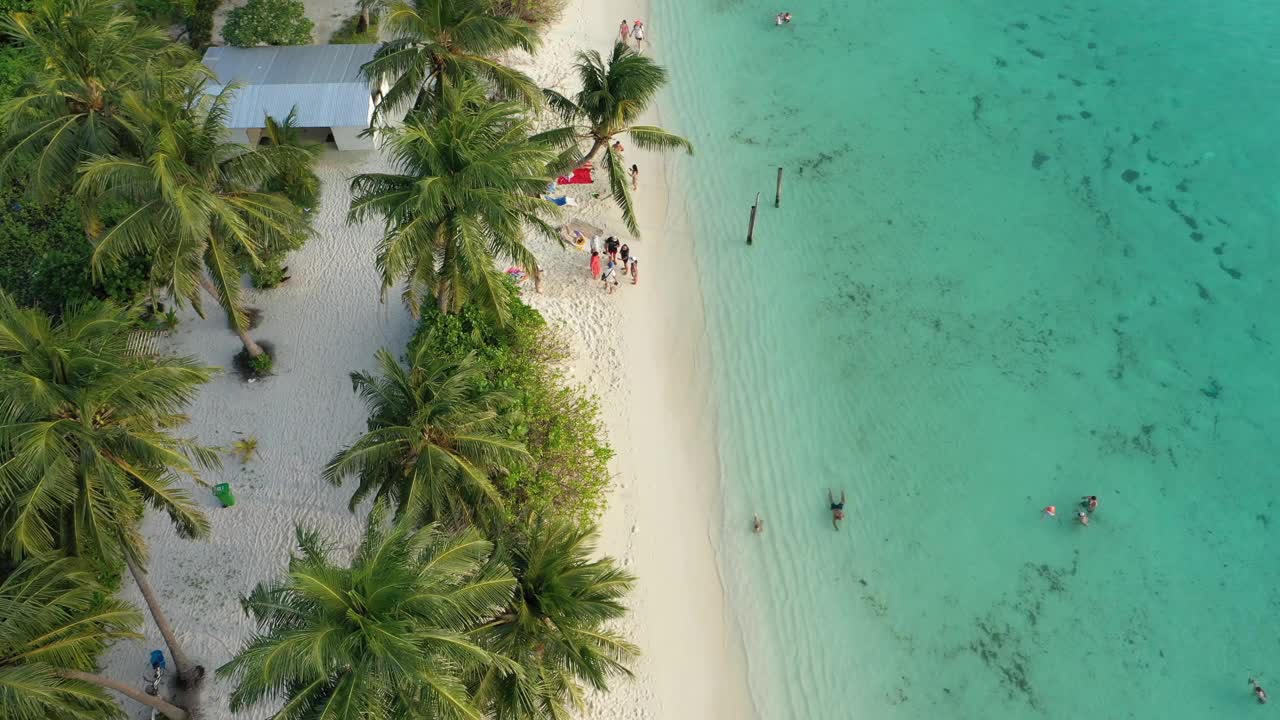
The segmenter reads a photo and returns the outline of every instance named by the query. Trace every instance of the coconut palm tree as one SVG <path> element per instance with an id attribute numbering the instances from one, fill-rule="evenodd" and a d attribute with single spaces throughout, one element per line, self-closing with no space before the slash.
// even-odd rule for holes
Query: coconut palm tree
<path id="1" fill-rule="evenodd" d="M 99 155 L 82 164 L 76 193 L 92 208 L 114 200 L 131 209 L 125 217 L 102 234 L 93 254 L 95 271 L 108 262 L 144 252 L 152 259 L 154 274 L 178 301 L 187 301 L 202 314 L 201 290 L 216 298 L 251 359 L 265 352 L 250 335 L 249 320 L 242 301 L 240 255 L 260 266 L 260 254 L 297 246 L 311 231 L 301 211 L 283 195 L 261 190 L 283 169 L 308 163 L 306 150 L 288 145 L 273 145 L 254 150 L 227 141 L 226 123 L 234 85 L 208 96 L 199 80 L 187 86 L 179 97 L 158 97 L 152 93 L 132 93 L 126 98 L 125 109 L 136 121 L 137 156 Z"/>
<path id="2" fill-rule="evenodd" d="M 396 517 L 420 522 L 465 519 L 491 520 L 502 503 L 490 477 L 528 455 L 522 444 L 503 437 L 499 412 L 513 400 L 505 391 L 480 386 L 484 370 L 470 357 L 457 361 L 432 356 L 425 341 L 410 349 L 406 368 L 384 349 L 377 352 L 380 375 L 361 372 L 351 373 L 354 388 L 369 410 L 368 431 L 329 461 L 322 476 L 336 486 L 356 475 L 360 482 L 349 503 L 352 511 L 371 494 L 394 505 Z"/>
<path id="3" fill-rule="evenodd" d="M 623 43 L 617 43 L 607 64 L 597 51 L 579 52 L 576 65 L 582 88 L 571 98 L 551 90 L 544 90 L 549 106 L 561 115 L 567 126 L 539 134 L 532 139 L 568 148 L 554 167 L 557 172 L 596 159 L 604 152 L 604 165 L 612 196 L 622 211 L 627 228 L 639 238 L 640 234 L 630 194 L 627 169 L 620 153 L 612 147 L 617 137 L 625 133 L 635 146 L 648 150 L 682 149 L 693 155 L 693 146 L 688 140 L 656 126 L 635 124 L 666 82 L 668 72 L 651 59 Z"/>
<path id="4" fill-rule="evenodd" d="M 319 203 L 321 182 L 315 171 L 315 163 L 323 149 L 323 144 L 304 140 L 297 124 L 297 109 L 295 105 L 282 121 L 268 115 L 264 118 L 263 136 L 272 146 L 287 146 L 300 150 L 292 156 L 279 156 L 277 173 L 265 183 L 264 190 L 281 193 L 297 207 L 310 212 L 315 210 Z"/>
<path id="5" fill-rule="evenodd" d="M 472 529 L 449 535 L 433 525 L 417 529 L 405 520 L 388 529 L 380 506 L 371 516 L 363 540 L 349 567 L 337 564 L 317 533 L 298 530 L 299 553 L 291 559 L 285 577 L 258 585 L 241 603 L 256 627 L 256 633 L 232 660 L 216 672 L 235 684 L 230 699 L 233 713 L 262 702 L 284 702 L 275 719 L 388 720 L 403 718 L 481 718 L 465 688 L 463 677 L 493 666 L 513 671 L 510 663 L 475 644 L 467 634 L 509 601 L 514 582 L 507 568 L 488 561 L 493 547 Z"/>
<path id="6" fill-rule="evenodd" d="M 181 537 L 198 538 L 208 533 L 208 522 L 188 491 L 176 485 L 182 475 L 198 479 L 198 467 L 216 467 L 219 457 L 210 449 L 172 432 L 187 420 L 181 412 L 213 372 L 187 357 L 143 358 L 129 356 L 126 337 L 137 316 L 108 302 L 67 312 L 57 324 L 38 310 L 18 309 L 7 295 L 0 294 L 0 431 L 0 545 L 14 559 L 59 549 L 111 565 L 123 561 L 128 565 L 171 652 L 181 682 L 193 681 L 199 674 L 177 640 L 145 575 L 146 545 L 136 527 L 146 506 L 164 511 Z"/>
<path id="7" fill-rule="evenodd" d="M 378 116 L 412 107 L 421 109 L 430 101 L 442 101 L 447 89 L 477 80 L 485 81 L 505 97 L 522 99 L 532 105 L 540 101 L 538 86 L 526 75 L 493 60 L 491 56 L 518 49 L 533 53 L 540 42 L 535 28 L 518 18 L 498 16 L 491 12 L 491 0 L 388 0 L 381 15 L 380 34 L 390 38 L 361 70 L 372 83 L 389 86 L 375 110 Z"/>
<path id="8" fill-rule="evenodd" d="M 123 720 L 125 713 L 103 689 L 113 690 L 155 709 L 173 720 L 185 720 L 188 712 L 160 698 L 148 695 L 133 686 L 96 673 L 95 658 L 112 639 L 142 639 L 135 630 L 141 619 L 137 610 L 111 597 L 111 593 L 94 579 L 91 569 L 82 561 L 58 555 L 38 555 L 28 558 L 0 580 L 0 698 L 1 715 L 8 720 L 45 720 L 52 717 L 68 720 Z"/>
<path id="9" fill-rule="evenodd" d="M 357 4 L 360 14 L 356 29 L 359 34 L 367 33 L 371 25 L 373 15 L 381 10 L 384 4 L 383 0 L 357 0 Z"/>
<path id="10" fill-rule="evenodd" d="M 563 520 L 537 521 L 518 533 L 503 556 L 518 580 L 511 605 L 477 633 L 486 647 L 517 662 L 523 672 L 507 674 L 491 668 L 474 684 L 476 698 L 495 720 L 534 720 L 566 718 L 583 709 L 584 684 L 598 691 L 607 690 L 609 678 L 620 675 L 631 676 L 625 663 L 639 653 L 637 648 L 607 627 L 627 612 L 622 601 L 635 582 L 635 576 L 617 567 L 612 557 L 594 558 L 598 536 L 594 529 Z"/>
<path id="11" fill-rule="evenodd" d="M 0 173 L 9 178 L 19 177 L 27 188 L 46 200 L 69 188 L 77 163 L 89 156 L 117 152 L 128 135 L 130 121 L 120 112 L 124 94 L 138 86 L 148 67 L 180 65 L 195 60 L 190 50 L 171 41 L 163 30 L 141 24 L 111 0 L 36 0 L 31 12 L 12 13 L 0 18 L 0 34 L 6 34 L 35 57 L 37 72 L 20 94 L 0 105 L 0 125 L 3 135 L 3 153 L 0 157 Z"/>
<path id="12" fill-rule="evenodd" d="M 520 105 L 513 103 L 486 103 L 480 86 L 472 84 L 447 91 L 441 106 L 409 115 L 403 127 L 387 132 L 385 148 L 391 158 L 396 174 L 361 174 L 352 179 L 349 222 L 381 217 L 385 229 L 376 254 L 384 292 L 404 280 L 403 300 L 415 316 L 424 297 L 433 296 L 442 312 L 457 312 L 466 301 L 477 301 L 504 323 L 509 316 L 507 307 L 514 290 L 507 278 L 493 266 L 495 257 L 521 264 L 536 273 L 536 260 L 523 242 L 526 228 L 550 238 L 558 237 L 545 218 L 553 214 L 556 206 L 540 196 L 550 179 L 547 167 L 555 154 L 547 145 L 528 141 L 528 122 Z"/>

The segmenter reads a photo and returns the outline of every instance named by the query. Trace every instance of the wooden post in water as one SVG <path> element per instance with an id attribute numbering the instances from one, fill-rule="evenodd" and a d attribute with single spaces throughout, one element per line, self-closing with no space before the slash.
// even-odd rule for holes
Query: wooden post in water
<path id="1" fill-rule="evenodd" d="M 778 167 L 777 174 L 775 204 L 775 208 L 779 208 L 781 199 L 783 183 L 783 167 Z"/>
<path id="2" fill-rule="evenodd" d="M 757 215 L 760 193 L 756 194 L 755 202 L 751 208 L 748 233 L 747 238 L 747 244 L 752 244 Z"/>

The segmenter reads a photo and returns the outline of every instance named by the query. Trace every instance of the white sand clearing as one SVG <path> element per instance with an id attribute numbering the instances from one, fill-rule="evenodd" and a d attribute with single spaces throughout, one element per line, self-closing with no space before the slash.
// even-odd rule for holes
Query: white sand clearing
<path id="1" fill-rule="evenodd" d="M 539 241 L 533 243 L 545 272 L 544 293 L 526 298 L 573 342 L 575 377 L 601 396 L 612 444 L 617 448 L 615 487 L 603 525 L 603 550 L 619 558 L 641 578 L 623 631 L 643 649 L 634 680 L 618 680 L 609 695 L 592 696 L 585 717 L 611 719 L 752 718 L 743 653 L 727 620 L 713 542 L 719 525 L 713 406 L 709 396 L 703 323 L 686 208 L 667 203 L 673 174 L 661 158 L 628 148 L 627 161 L 641 166 L 638 212 L 645 239 L 637 242 L 626 233 L 615 206 L 590 196 L 604 185 L 563 187 L 581 205 L 565 209 L 564 219 L 581 218 L 627 241 L 640 261 L 640 284 L 623 275 L 618 292 L 608 296 L 590 276 L 587 253 Z M 277 376 L 249 385 L 228 373 L 210 383 L 193 407 L 190 432 L 206 443 L 226 446 L 245 436 L 259 439 L 259 456 L 245 465 L 228 456 L 226 467 L 205 480 L 232 483 L 239 503 L 222 510 L 208 492 L 196 490 L 212 520 L 212 537 L 203 543 L 177 540 L 165 519 L 152 512 L 143 528 L 152 545 L 151 579 L 191 658 L 212 670 L 228 660 L 252 632 L 237 597 L 285 566 L 296 522 L 319 528 L 336 541 L 354 545 L 364 518 L 345 509 L 351 488 L 332 489 L 318 477 L 326 459 L 364 430 L 365 413 L 346 377 L 351 370 L 371 369 L 376 348 L 404 349 L 414 326 L 395 294 L 380 305 L 373 256 L 379 226 L 347 227 L 347 177 L 386 167 L 377 153 L 327 153 L 320 161 L 325 196 L 316 221 L 318 236 L 289 260 L 291 279 L 283 288 L 249 295 L 266 317 L 256 336 L 276 345 Z M 542 85 L 573 92 L 572 57 L 585 46 L 606 52 L 621 17 L 648 19 L 647 6 L 627 0 L 574 0 L 534 60 L 512 60 Z M 239 346 L 218 308 L 209 307 L 206 319 L 185 316 L 170 348 L 225 368 Z M 143 679 L 150 649 L 165 647 L 149 622 L 144 643 L 119 643 L 105 656 L 105 670 L 114 677 Z M 205 693 L 208 720 L 230 719 L 226 685 L 212 679 Z M 141 607 L 141 597 L 127 578 L 121 595 Z M 259 707 L 233 717 L 266 718 L 273 708 Z M 149 710 L 124 700 L 132 717 L 149 718 Z M 693 162 L 673 155 L 672 164 Z"/>

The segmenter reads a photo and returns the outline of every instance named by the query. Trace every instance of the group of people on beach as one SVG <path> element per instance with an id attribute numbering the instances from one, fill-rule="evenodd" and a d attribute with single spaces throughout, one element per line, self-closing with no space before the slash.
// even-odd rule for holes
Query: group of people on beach
<path id="1" fill-rule="evenodd" d="M 619 29 L 620 41 L 624 44 L 630 45 L 629 39 L 634 39 L 636 49 L 639 50 L 645 38 L 645 27 L 643 21 L 638 19 L 629 25 L 627 19 L 622 19 Z"/>
<path id="2" fill-rule="evenodd" d="M 638 284 L 638 259 L 626 243 L 622 243 L 613 235 L 604 240 L 603 254 L 602 256 L 598 237 L 593 237 L 590 242 L 590 266 L 593 279 L 603 282 L 603 288 L 610 294 L 614 292 L 619 284 L 619 268 L 621 268 L 621 274 L 630 276 L 632 285 Z"/>

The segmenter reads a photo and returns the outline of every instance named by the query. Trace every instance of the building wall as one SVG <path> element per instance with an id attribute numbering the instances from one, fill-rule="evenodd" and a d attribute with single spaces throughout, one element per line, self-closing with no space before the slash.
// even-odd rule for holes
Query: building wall
<path id="1" fill-rule="evenodd" d="M 333 127 L 331 130 L 338 150 L 370 150 L 375 148 L 374 138 L 364 138 L 359 135 L 367 128 L 363 127 Z"/>

